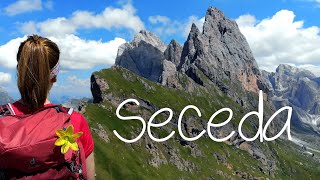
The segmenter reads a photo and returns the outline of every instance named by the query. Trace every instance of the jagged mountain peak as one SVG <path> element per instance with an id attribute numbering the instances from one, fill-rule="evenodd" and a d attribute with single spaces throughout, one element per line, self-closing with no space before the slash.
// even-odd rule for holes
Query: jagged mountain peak
<path id="1" fill-rule="evenodd" d="M 181 55 L 182 51 L 182 47 L 176 40 L 172 39 L 164 53 L 165 58 L 169 61 L 170 61 L 176 65 L 177 67 L 180 63 Z"/>
<path id="2" fill-rule="evenodd" d="M 265 87 L 260 79 L 260 72 L 257 63 L 254 58 L 252 52 L 246 39 L 239 29 L 235 21 L 226 18 L 222 11 L 214 7 L 210 7 L 207 11 L 203 28 L 203 32 L 199 31 L 195 24 L 192 25 L 188 38 L 184 45 L 179 69 L 185 72 L 197 72 L 194 70 L 190 70 L 190 68 L 194 68 L 198 69 L 212 81 L 219 84 L 224 81 L 229 80 L 233 82 L 240 81 L 246 90 L 255 92 Z M 190 76 L 195 77 L 195 75 L 191 75 Z"/>
<path id="3" fill-rule="evenodd" d="M 13 99 L 12 99 L 4 88 L 0 87 L 0 105 L 8 103 L 13 101 Z"/>
<path id="4" fill-rule="evenodd" d="M 277 73 L 290 75 L 291 76 L 295 76 L 311 78 L 315 78 L 316 76 L 311 72 L 307 70 L 300 68 L 295 67 L 287 64 L 281 64 L 277 67 L 276 71 Z"/>
<path id="5" fill-rule="evenodd" d="M 166 45 L 161 41 L 159 37 L 156 36 L 156 35 L 149 31 L 145 30 L 142 30 L 134 36 L 134 40 L 131 42 L 134 43 L 138 44 L 142 41 L 143 41 L 153 46 L 158 48 L 160 51 L 164 52 L 166 48 Z"/>
<path id="6" fill-rule="evenodd" d="M 196 39 L 200 39 L 198 40 L 202 39 L 202 32 L 200 32 L 199 28 L 193 23 L 191 27 L 191 29 L 186 42 L 185 41 L 184 47 L 185 49 L 185 46 L 188 46 L 190 45 L 193 46 L 194 45 L 192 45 L 189 43 L 195 41 Z M 196 48 L 200 46 L 196 45 L 194 47 Z M 189 44 L 189 45 L 188 45 L 188 42 Z"/>
<path id="7" fill-rule="evenodd" d="M 227 19 L 226 18 L 223 12 L 217 8 L 212 6 L 208 8 L 206 13 L 206 17 L 210 17 L 209 16 L 218 21 L 223 20 Z"/>
<path id="8" fill-rule="evenodd" d="M 118 55 L 116 61 L 116 65 L 124 67 L 149 80 L 162 83 L 167 75 L 171 74 L 174 79 L 175 70 L 180 73 L 187 75 L 197 83 L 200 82 L 210 81 L 215 84 L 225 93 L 239 101 L 237 92 L 233 90 L 237 86 L 242 86 L 243 91 L 246 90 L 256 92 L 260 89 L 266 90 L 264 85 L 260 78 L 260 71 L 249 46 L 245 38 L 241 33 L 235 21 L 227 19 L 223 13 L 218 8 L 210 7 L 206 14 L 206 18 L 204 23 L 203 32 L 193 23 L 187 40 L 182 47 L 174 40 L 167 46 L 155 35 L 149 31 L 143 30 L 136 34 L 133 41 L 124 45 L 119 48 Z M 200 83 L 201 86 L 206 86 L 206 84 Z"/>
<path id="9" fill-rule="evenodd" d="M 202 38 L 202 32 L 200 32 L 199 28 L 195 25 L 197 24 L 192 23 L 192 24 L 189 35 L 188 36 L 187 41 L 184 43 L 188 43 L 191 39 L 192 42 L 192 39 L 198 38 Z"/>
<path id="10" fill-rule="evenodd" d="M 174 39 L 172 39 L 169 44 L 169 45 L 176 46 L 182 46 Z"/>
<path id="11" fill-rule="evenodd" d="M 195 23 L 192 23 L 191 27 L 190 34 L 193 33 L 200 33 L 200 31 L 198 27 L 197 27 Z"/>
<path id="12" fill-rule="evenodd" d="M 236 22 L 234 20 L 226 18 L 226 17 L 223 12 L 218 9 L 214 7 L 210 7 L 207 11 L 205 18 L 205 21 L 203 27 L 203 34 L 208 37 L 211 38 L 215 38 L 220 39 L 221 37 L 222 39 L 225 34 L 231 34 L 236 35 L 232 37 L 234 37 L 240 40 L 241 41 L 246 41 L 244 37 L 241 33 Z"/>
<path id="13" fill-rule="evenodd" d="M 261 78 L 260 71 L 249 46 L 244 36 L 240 31 L 235 21 L 227 19 L 223 13 L 218 8 L 210 7 L 206 14 L 203 32 L 193 23 L 189 35 L 182 48 L 174 39 L 167 47 L 156 35 L 148 31 L 143 30 L 136 34 L 133 41 L 124 45 L 119 48 L 116 64 L 130 70 L 135 73 L 152 81 L 162 83 L 170 73 L 170 78 L 174 79 L 175 71 L 186 75 L 200 85 L 207 86 L 200 82 L 210 82 L 217 85 L 224 93 L 229 95 L 242 104 L 245 104 L 247 100 L 243 99 L 239 100 L 238 94 L 241 91 L 234 91 L 235 87 L 239 87 L 244 91 L 248 90 L 256 93 L 261 89 L 267 92 L 267 86 Z"/>
<path id="14" fill-rule="evenodd" d="M 118 50 L 118 54 L 115 63 L 115 65 L 123 67 L 135 73 L 152 81 L 156 82 L 160 81 L 163 70 L 164 53 L 167 47 L 156 35 L 146 30 L 142 30 L 135 35 L 133 41 L 124 44 L 120 46 Z"/>

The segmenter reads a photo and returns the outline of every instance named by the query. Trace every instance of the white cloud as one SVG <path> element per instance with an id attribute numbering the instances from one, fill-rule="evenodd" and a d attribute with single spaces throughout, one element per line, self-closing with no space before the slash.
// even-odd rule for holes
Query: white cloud
<path id="1" fill-rule="evenodd" d="M 28 21 L 30 22 L 23 23 L 21 29 L 19 30 L 25 34 L 31 35 L 36 34 L 38 34 L 36 26 L 36 23 L 32 21 Z"/>
<path id="2" fill-rule="evenodd" d="M 61 52 L 60 58 L 63 69 L 89 69 L 97 65 L 113 65 L 117 54 L 118 47 L 122 44 L 126 42 L 123 38 L 116 38 L 108 42 L 97 41 L 93 40 L 85 40 L 78 37 L 74 35 L 64 35 L 66 36 L 52 37 L 48 37 L 53 41 L 58 44 Z M 21 42 L 26 39 L 26 37 L 14 39 L 5 44 L 0 47 L 0 66 L 4 66 L 10 68 L 15 68 L 17 63 L 16 60 L 16 56 L 18 48 Z"/>
<path id="3" fill-rule="evenodd" d="M 35 29 L 43 35 L 46 36 L 56 36 L 68 34 L 74 34 L 77 28 L 70 20 L 63 17 L 59 17 L 61 18 L 51 19 L 49 19 L 43 22 L 37 23 Z"/>
<path id="4" fill-rule="evenodd" d="M 199 18 L 196 16 L 191 16 L 189 17 L 187 22 L 183 24 L 184 28 L 184 32 L 183 30 L 184 34 L 182 34 L 186 37 L 188 37 L 189 33 L 190 33 L 191 27 L 193 23 L 199 28 L 200 32 L 202 32 L 203 26 L 204 20 L 205 22 L 205 17 Z"/>
<path id="5" fill-rule="evenodd" d="M 281 10 L 274 15 L 273 17 L 264 19 L 259 22 L 253 15 L 247 15 L 241 16 L 236 20 L 242 33 L 245 35 L 256 59 L 261 69 L 264 69 L 270 71 L 274 71 L 279 64 L 294 64 L 295 66 L 305 68 L 319 75 L 320 45 L 320 28 L 316 26 L 308 27 L 304 27 L 304 22 L 295 20 L 294 12 L 286 10 Z"/>
<path id="6" fill-rule="evenodd" d="M 34 34 L 34 32 L 38 32 L 45 36 L 62 36 L 66 34 L 76 34 L 76 31 L 80 29 L 89 29 L 98 28 L 110 30 L 113 28 L 121 29 L 122 28 L 128 29 L 137 32 L 144 28 L 144 24 L 141 20 L 136 14 L 136 9 L 129 3 L 122 6 L 121 8 L 107 7 L 100 13 L 96 14 L 92 12 L 86 11 L 75 11 L 70 18 L 62 17 L 51 19 L 41 22 L 32 22 L 34 21 L 23 23 L 21 25 L 21 32 L 26 33 L 30 33 L 30 28 Z"/>
<path id="7" fill-rule="evenodd" d="M 9 83 L 11 80 L 11 75 L 8 73 L 6 73 L 0 72 L 0 84 L 7 83 Z"/>
<path id="8" fill-rule="evenodd" d="M 112 28 L 124 28 L 131 29 L 137 32 L 144 28 L 144 24 L 139 17 L 135 15 L 136 11 L 136 10 L 131 4 L 130 2 L 122 7 L 122 9 L 110 7 L 105 8 L 105 10 L 99 14 L 94 14 L 90 12 L 86 11 L 78 11 L 73 13 L 73 16 L 71 20 L 77 26 L 85 28 L 104 28 L 109 30 Z"/>
<path id="9" fill-rule="evenodd" d="M 308 70 L 312 72 L 318 77 L 320 77 L 320 67 L 315 65 L 309 64 L 305 64 L 303 65 L 297 66 L 298 68 L 302 68 Z"/>
<path id="10" fill-rule="evenodd" d="M 255 17 L 249 14 L 245 15 L 243 15 L 237 18 L 236 21 L 239 27 L 241 28 L 250 27 L 255 25 L 257 21 Z"/>
<path id="11" fill-rule="evenodd" d="M 18 46 L 19 48 L 20 43 L 26 39 L 26 35 L 25 37 L 13 39 L 8 42 L 5 44 L 0 46 L 0 66 L 2 66 L 10 68 L 15 68 L 17 64 L 16 56 L 18 51 Z"/>
<path id="12" fill-rule="evenodd" d="M 63 68 L 68 69 L 89 69 L 97 65 L 113 65 L 117 54 L 118 47 L 127 41 L 121 38 L 116 38 L 108 42 L 97 41 L 91 40 L 84 40 L 74 35 L 66 35 L 63 37 L 48 37 L 53 41 L 57 43 L 61 51 L 61 63 Z"/>
<path id="13" fill-rule="evenodd" d="M 7 15 L 12 16 L 23 13 L 27 12 L 36 11 L 42 10 L 42 1 L 40 0 L 19 0 L 12 4 L 11 4 L 4 8 L 4 11 Z"/>

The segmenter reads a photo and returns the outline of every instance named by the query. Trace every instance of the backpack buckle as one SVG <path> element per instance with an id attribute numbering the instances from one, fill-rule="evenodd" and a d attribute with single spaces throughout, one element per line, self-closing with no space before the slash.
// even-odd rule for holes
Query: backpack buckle
<path id="1" fill-rule="evenodd" d="M 34 158 L 32 158 L 29 163 L 30 165 L 30 167 L 31 169 L 39 167 L 41 165 L 36 164 L 39 162 Z"/>

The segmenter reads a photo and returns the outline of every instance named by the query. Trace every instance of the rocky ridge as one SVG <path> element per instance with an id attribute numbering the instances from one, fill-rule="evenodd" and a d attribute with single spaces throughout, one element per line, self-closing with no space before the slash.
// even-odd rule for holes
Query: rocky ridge
<path id="1" fill-rule="evenodd" d="M 255 106 L 255 102 L 246 95 L 241 95 L 250 92 L 257 93 L 260 88 L 266 92 L 268 92 L 267 86 L 262 79 L 261 74 L 247 42 L 245 38 L 241 33 L 235 21 L 227 19 L 221 11 L 211 6 L 207 11 L 202 33 L 194 23 L 192 25 L 188 38 L 182 47 L 175 39 L 171 41 L 169 45 L 165 45 L 161 40 L 150 32 L 143 30 L 137 34 L 132 42 L 122 45 L 119 49 L 115 65 L 123 67 L 139 75 L 152 81 L 157 82 L 172 88 L 183 88 L 181 77 L 185 75 L 201 86 L 205 87 L 209 84 L 213 84 L 226 94 L 233 98 L 237 102 L 243 106 L 247 106 L 251 104 Z M 183 89 L 188 91 L 194 89 L 189 87 Z"/>
<path id="2" fill-rule="evenodd" d="M 121 66 L 130 70 L 135 73 L 152 81 L 156 82 L 160 82 L 160 78 L 162 74 L 163 70 L 163 62 L 165 58 L 164 53 L 166 46 L 160 39 L 153 34 L 147 31 L 143 30 L 139 32 L 141 33 L 136 34 L 133 41 L 129 43 L 122 44 L 119 48 L 118 53 L 115 64 Z"/>
<path id="3" fill-rule="evenodd" d="M 198 70 L 199 70 L 212 81 L 217 84 L 223 84 L 225 80 L 233 82 L 239 80 L 246 90 L 256 92 L 260 89 L 259 84 L 261 80 L 260 72 L 257 64 L 253 56 L 249 46 L 245 38 L 240 31 L 235 21 L 226 18 L 222 12 L 216 8 L 211 7 L 207 11 L 203 28 L 203 32 L 200 32 L 198 28 L 195 24 L 192 25 L 190 33 L 187 40 L 184 45 L 180 62 L 178 69 L 189 74 L 190 77 L 194 76 L 200 78 L 197 74 L 192 74 Z M 228 91 L 232 91 L 230 88 Z"/>

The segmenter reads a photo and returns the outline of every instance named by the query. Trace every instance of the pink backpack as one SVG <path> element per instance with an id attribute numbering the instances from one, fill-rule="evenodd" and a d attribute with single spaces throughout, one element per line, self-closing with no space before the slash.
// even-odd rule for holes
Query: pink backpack
<path id="1" fill-rule="evenodd" d="M 56 130 L 66 128 L 71 124 L 70 117 L 72 113 L 72 109 L 68 109 L 61 106 L 53 106 L 45 107 L 31 114 L 25 115 L 12 115 L 11 109 L 9 105 L 0 106 L 0 179 L 73 179 L 87 179 L 86 172 L 86 167 L 84 151 L 81 142 L 77 140 L 79 151 L 75 151 L 69 150 L 66 154 L 62 154 L 60 148 L 54 145 L 54 144 L 57 139 Z"/>

